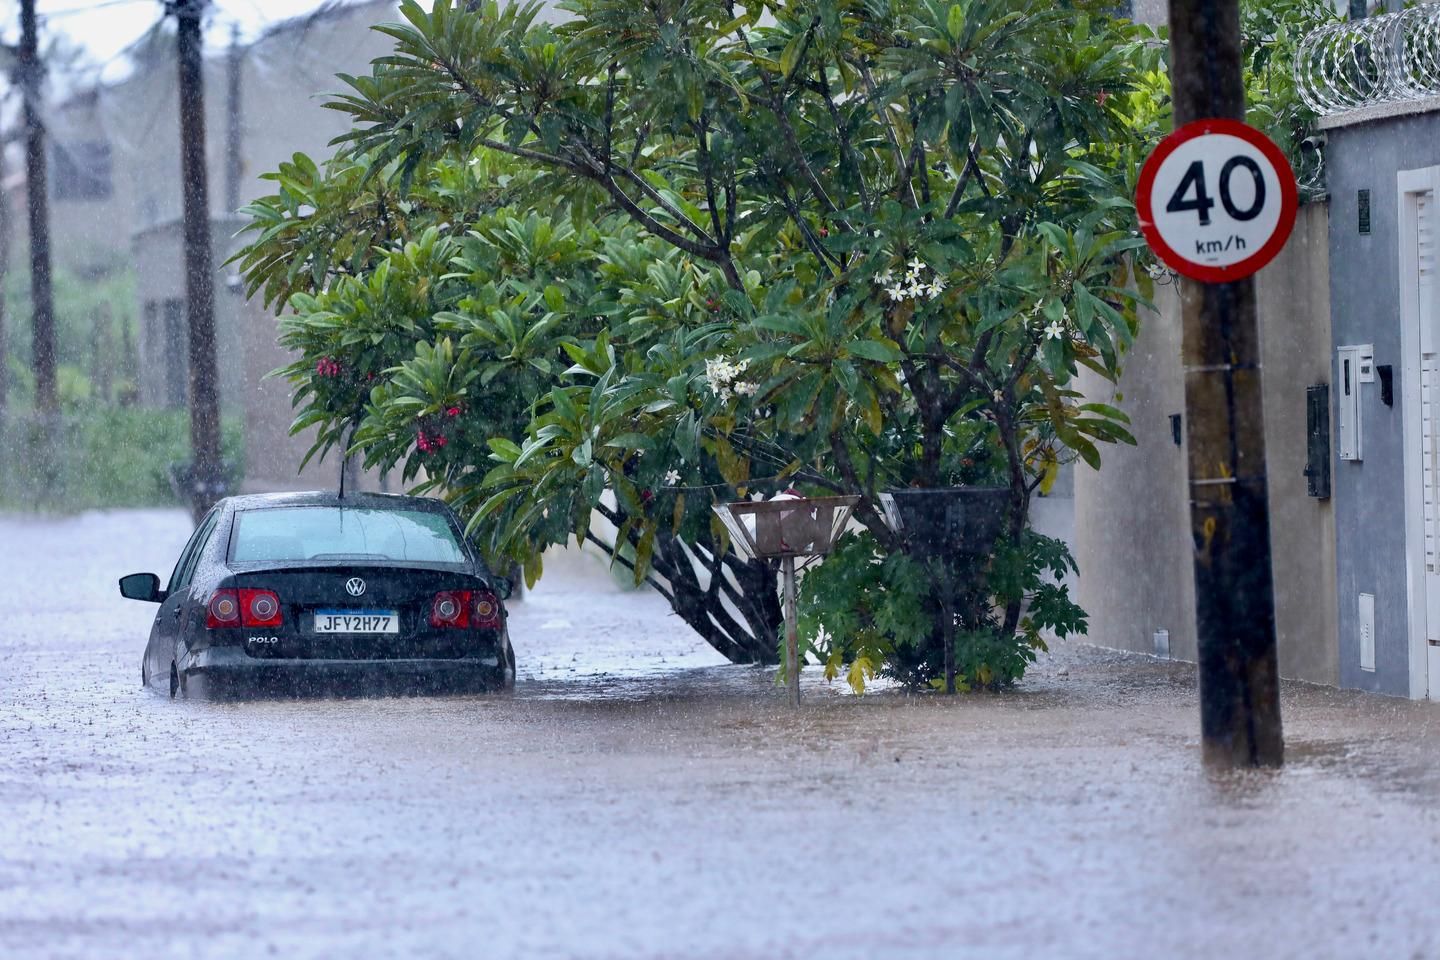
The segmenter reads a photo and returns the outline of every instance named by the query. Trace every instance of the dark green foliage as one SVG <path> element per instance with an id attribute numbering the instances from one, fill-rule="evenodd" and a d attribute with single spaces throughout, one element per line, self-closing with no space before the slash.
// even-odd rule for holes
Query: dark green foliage
<path id="1" fill-rule="evenodd" d="M 902 553 L 886 554 L 869 534 L 848 534 L 825 562 L 805 573 L 798 596 L 802 634 L 831 679 L 847 669 L 845 680 L 862 691 L 869 674 L 879 673 L 914 688 L 934 684 L 943 670 L 943 640 L 935 622 L 942 615 L 935 603 L 936 583 L 930 567 Z M 1059 581 L 1076 568 L 1063 542 L 1027 530 L 1018 548 L 1007 544 L 999 549 L 988 571 L 988 593 L 1001 608 L 1013 599 L 1024 604 L 1019 630 L 1007 634 L 995 607 L 972 605 L 966 618 L 957 619 L 956 662 L 959 682 L 964 689 L 993 689 L 1011 685 L 1044 648 L 1046 635 L 1063 637 L 1085 631 L 1085 616 Z"/>

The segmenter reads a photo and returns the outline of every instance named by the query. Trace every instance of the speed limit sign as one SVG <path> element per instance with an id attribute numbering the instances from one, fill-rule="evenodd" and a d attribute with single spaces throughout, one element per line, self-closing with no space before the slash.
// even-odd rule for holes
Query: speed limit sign
<path id="1" fill-rule="evenodd" d="M 1270 262 L 1280 252 L 1294 227 L 1299 195 L 1292 169 L 1281 150 L 1264 134 L 1236 119 L 1209 119 L 1185 124 L 1162 141 L 1143 166 L 1136 195 L 1141 230 L 1157 257 L 1180 274 L 1205 282 L 1220 283 L 1246 278 Z"/>

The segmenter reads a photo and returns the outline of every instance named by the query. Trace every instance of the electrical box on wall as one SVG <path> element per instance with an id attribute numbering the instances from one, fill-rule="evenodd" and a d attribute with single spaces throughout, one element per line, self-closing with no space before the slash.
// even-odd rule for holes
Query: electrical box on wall
<path id="1" fill-rule="evenodd" d="M 1338 347 L 1337 394 L 1337 411 L 1339 442 L 1339 457 L 1343 460 L 1358 461 L 1363 460 L 1360 397 L 1360 384 L 1375 382 L 1375 370 L 1372 345 L 1351 345 Z"/>
<path id="2" fill-rule="evenodd" d="M 1318 384 L 1307 387 L 1307 463 L 1304 473 L 1307 479 L 1307 492 L 1310 497 L 1321 499 L 1329 498 L 1331 491 L 1331 471 L 1330 392 L 1328 384 Z"/>

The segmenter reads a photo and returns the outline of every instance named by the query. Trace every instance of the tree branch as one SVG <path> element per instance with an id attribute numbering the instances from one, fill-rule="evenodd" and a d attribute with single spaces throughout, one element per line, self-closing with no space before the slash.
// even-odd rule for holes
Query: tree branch
<path id="1" fill-rule="evenodd" d="M 615 546 L 607 544 L 592 532 L 587 531 L 585 535 L 586 540 L 598 546 L 610 556 L 615 561 L 634 572 L 635 567 L 633 563 L 617 552 Z M 663 586 L 655 579 L 647 574 L 644 579 L 649 584 L 669 602 L 673 604 L 674 598 L 670 591 Z"/>

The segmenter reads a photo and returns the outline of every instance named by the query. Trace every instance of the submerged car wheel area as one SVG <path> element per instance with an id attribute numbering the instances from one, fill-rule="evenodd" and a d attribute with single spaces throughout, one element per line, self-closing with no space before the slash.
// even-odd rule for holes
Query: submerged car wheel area
<path id="1" fill-rule="evenodd" d="M 336 696 L 504 691 L 514 687 L 515 668 L 504 603 L 510 592 L 509 582 L 490 573 L 465 537 L 453 512 L 440 500 L 385 495 L 310 493 L 237 497 L 223 500 L 208 513 L 180 555 L 166 588 L 154 573 L 131 574 L 119 580 L 123 597 L 159 604 L 142 663 L 142 682 L 173 697 Z"/>

